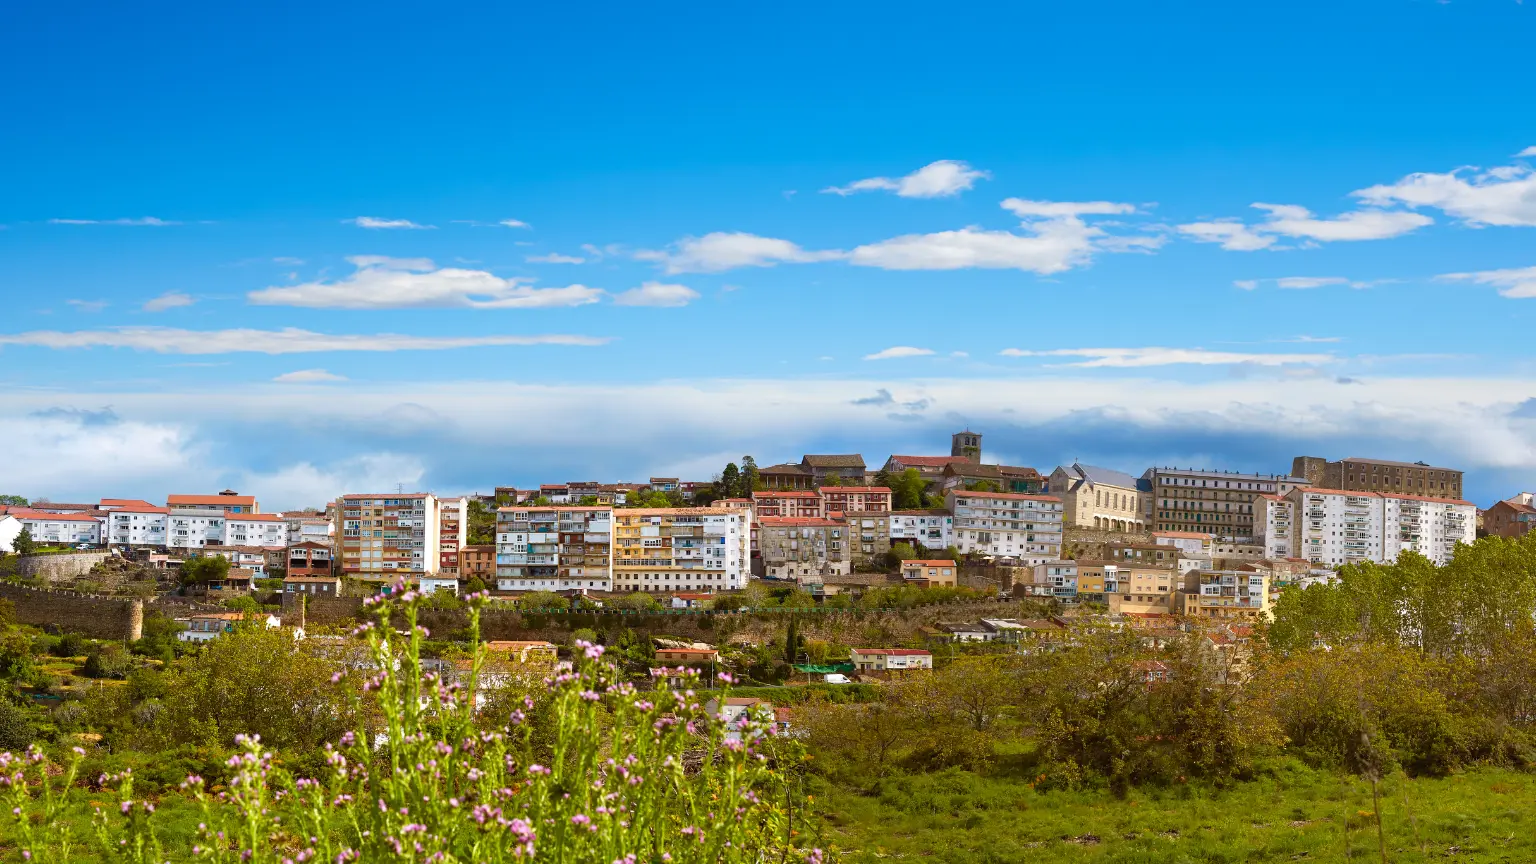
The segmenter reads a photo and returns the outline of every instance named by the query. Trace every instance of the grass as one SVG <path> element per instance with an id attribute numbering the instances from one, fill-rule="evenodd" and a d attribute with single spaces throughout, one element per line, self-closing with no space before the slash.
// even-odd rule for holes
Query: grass
<path id="1" fill-rule="evenodd" d="M 1182 786 L 1166 790 L 1138 791 L 1121 800 L 1105 792 L 1037 792 L 1023 779 L 985 777 L 959 770 L 887 779 L 867 794 L 820 782 L 814 806 L 826 821 L 821 843 L 845 853 L 831 860 L 854 863 L 903 858 L 970 864 L 998 862 L 1132 862 L 1136 864 L 1193 864 L 1197 862 L 1382 862 L 1369 783 L 1289 765 L 1270 776 L 1223 791 Z M 1449 859 L 1464 862 L 1536 861 L 1536 777 L 1491 769 L 1438 779 L 1389 778 L 1381 785 L 1382 823 L 1387 861 L 1398 864 Z"/>

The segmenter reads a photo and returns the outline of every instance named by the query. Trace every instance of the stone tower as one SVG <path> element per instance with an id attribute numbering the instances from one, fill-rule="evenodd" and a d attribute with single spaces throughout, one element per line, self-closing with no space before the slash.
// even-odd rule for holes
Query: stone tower
<path id="1" fill-rule="evenodd" d="M 974 463 L 980 463 L 982 452 L 982 434 L 973 432 L 966 430 L 952 435 L 952 443 L 951 456 L 965 459 Z"/>

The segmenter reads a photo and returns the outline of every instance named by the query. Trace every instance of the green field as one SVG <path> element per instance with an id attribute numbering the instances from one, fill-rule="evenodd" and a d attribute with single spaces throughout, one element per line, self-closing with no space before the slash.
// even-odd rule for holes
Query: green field
<path id="1" fill-rule="evenodd" d="M 814 805 L 826 824 L 821 842 L 843 853 L 831 860 L 856 863 L 904 859 L 971 864 L 998 862 L 1137 862 L 1141 864 L 1182 864 L 1186 862 L 1381 862 L 1370 784 L 1357 779 L 1297 767 L 1223 791 L 1182 787 L 1118 799 L 1106 793 L 1037 792 L 1022 780 L 989 778 L 959 770 L 888 779 L 867 795 L 821 783 Z M 1388 778 L 1379 789 L 1387 861 L 1536 862 L 1536 777 L 1492 769 L 1439 779 Z"/>

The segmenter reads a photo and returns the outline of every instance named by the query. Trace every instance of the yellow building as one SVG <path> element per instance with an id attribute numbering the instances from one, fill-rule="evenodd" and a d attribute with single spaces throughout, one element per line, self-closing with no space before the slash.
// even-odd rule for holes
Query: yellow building
<path id="1" fill-rule="evenodd" d="M 614 510 L 614 590 L 655 592 L 736 590 L 746 587 L 748 565 L 744 557 L 750 509 L 722 508 L 622 508 Z"/>
<path id="2" fill-rule="evenodd" d="M 1184 576 L 1184 584 L 1174 597 L 1174 612 L 1188 617 L 1251 621 L 1265 621 L 1271 618 L 1269 587 L 1270 578 L 1268 572 L 1230 571 L 1196 571 Z"/>

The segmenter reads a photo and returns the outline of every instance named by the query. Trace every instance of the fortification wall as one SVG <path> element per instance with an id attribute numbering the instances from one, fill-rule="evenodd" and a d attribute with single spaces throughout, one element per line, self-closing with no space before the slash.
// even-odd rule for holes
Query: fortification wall
<path id="1" fill-rule="evenodd" d="M 50 582 L 57 582 L 85 576 L 97 565 L 107 560 L 111 555 L 106 552 L 75 552 L 70 553 L 38 554 L 18 557 L 17 572 L 23 576 L 38 576 Z"/>
<path id="2" fill-rule="evenodd" d="M 144 602 L 137 599 L 94 595 L 51 589 L 41 589 L 0 583 L 0 597 L 14 604 L 16 621 L 26 624 L 82 633 L 93 638 L 135 640 L 142 636 Z"/>

